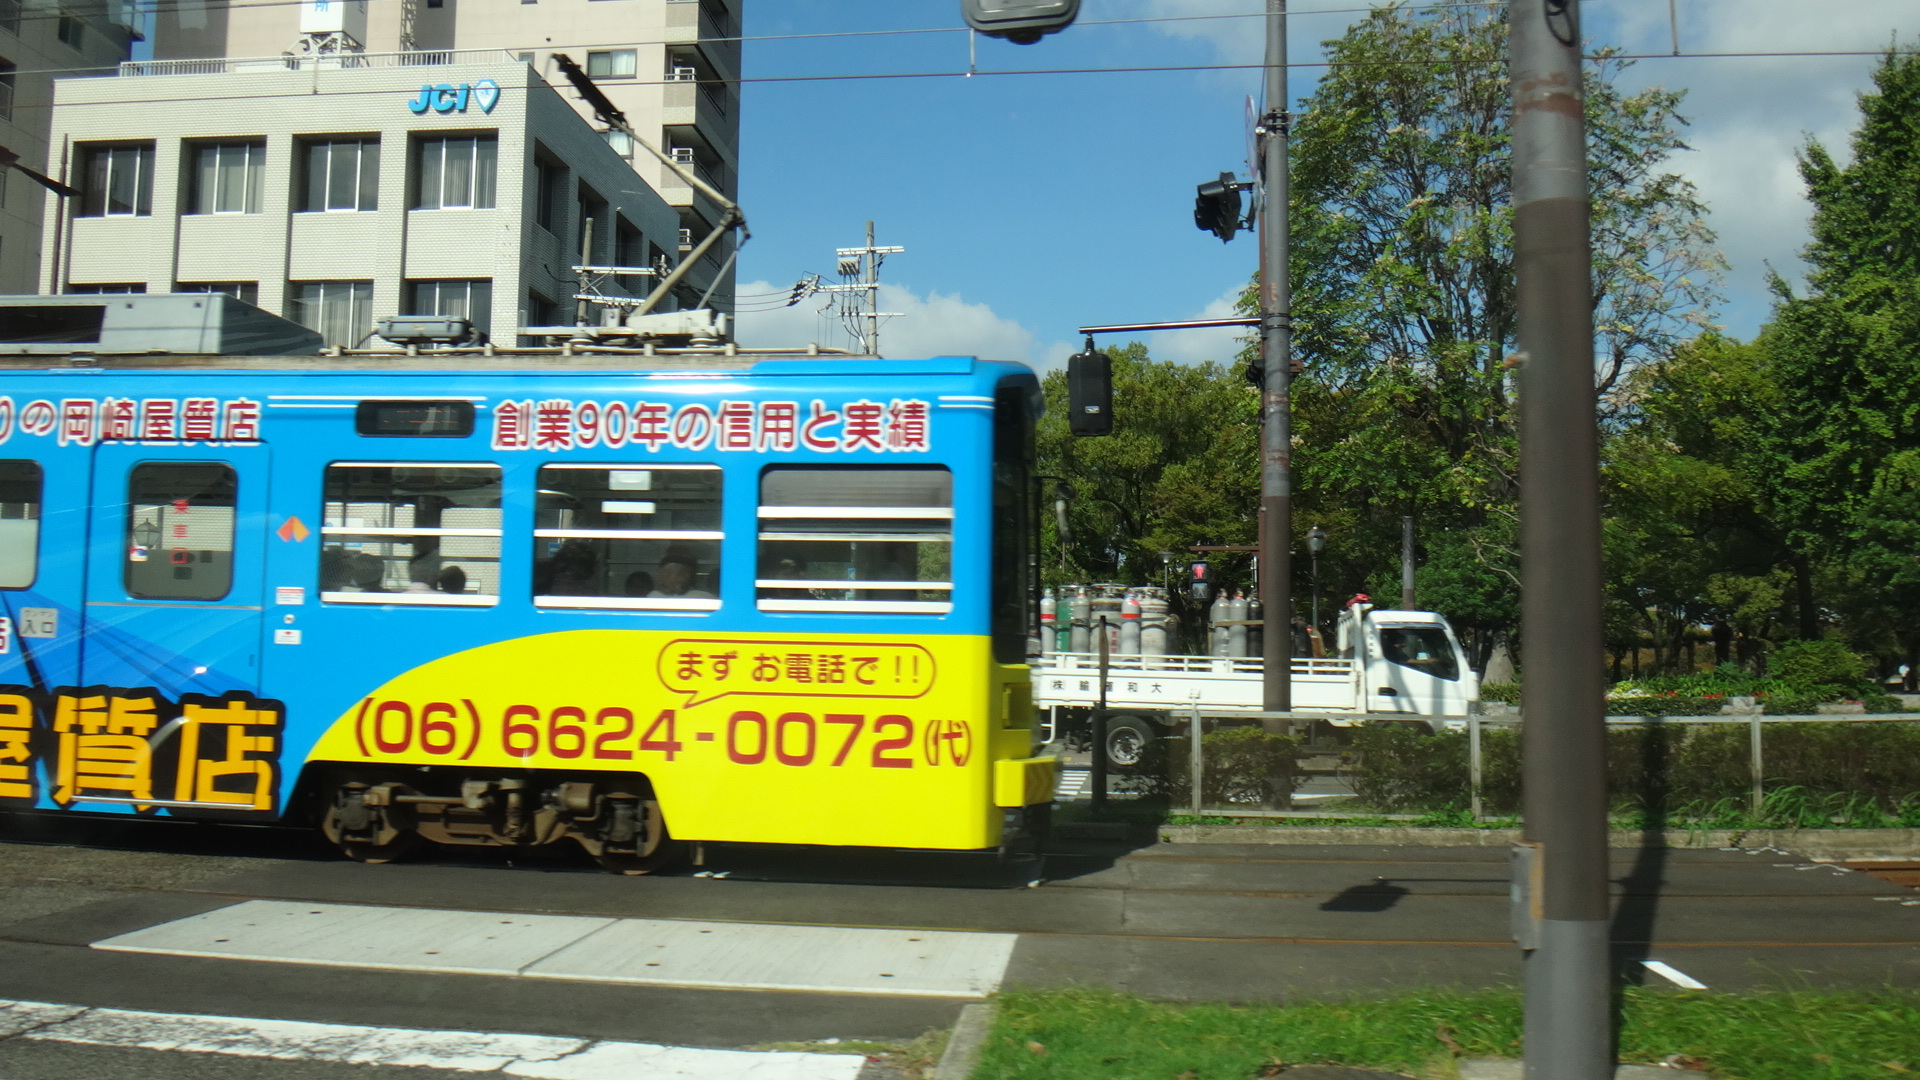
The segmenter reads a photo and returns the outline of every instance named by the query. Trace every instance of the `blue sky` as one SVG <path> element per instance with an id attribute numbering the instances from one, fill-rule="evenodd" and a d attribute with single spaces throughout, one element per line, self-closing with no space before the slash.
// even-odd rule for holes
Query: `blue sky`
<path id="1" fill-rule="evenodd" d="M 1193 186 L 1225 170 L 1246 171 L 1246 98 L 1262 85 L 1259 70 L 1001 75 L 992 72 L 1061 68 L 1258 64 L 1264 47 L 1259 17 L 1102 24 L 1112 20 L 1261 13 L 1262 0 L 1083 0 L 1079 24 L 1030 47 L 977 38 L 972 58 L 955 0 L 747 0 L 743 73 L 750 79 L 937 73 L 942 77 L 750 82 L 743 89 L 741 198 L 755 235 L 740 257 L 741 339 L 749 344 L 848 343 L 843 330 L 817 314 L 821 297 L 769 313 L 753 312 L 757 293 L 783 292 L 808 271 L 834 279 L 834 248 L 860 245 L 866 220 L 875 220 L 879 243 L 906 247 L 884 264 L 881 310 L 903 313 L 882 327 L 882 352 L 892 357 L 965 352 L 1050 366 L 1077 348 L 1077 325 L 1221 316 L 1252 273 L 1258 252 L 1247 233 L 1226 244 L 1192 226 Z M 1807 213 L 1792 155 L 1810 134 L 1842 152 L 1875 61 L 1872 57 L 1662 58 L 1641 61 L 1623 83 L 1686 88 L 1690 145 L 1671 165 L 1698 184 L 1731 267 L 1719 320 L 1735 335 L 1749 337 L 1767 317 L 1766 266 L 1797 276 Z M 1920 0 L 1674 0 L 1683 53 L 1873 50 L 1920 41 Z M 1588 38 L 1641 54 L 1670 52 L 1669 0 L 1587 0 L 1582 4 Z M 1362 0 L 1293 0 L 1290 59 L 1306 65 L 1370 5 Z M 1230 358 L 1236 347 L 1228 331 L 1153 334 L 1154 355 L 1187 361 Z M 1296 98 L 1310 93 L 1322 69 L 1294 67 L 1289 80 Z M 946 32 L 844 35 L 935 28 Z"/>

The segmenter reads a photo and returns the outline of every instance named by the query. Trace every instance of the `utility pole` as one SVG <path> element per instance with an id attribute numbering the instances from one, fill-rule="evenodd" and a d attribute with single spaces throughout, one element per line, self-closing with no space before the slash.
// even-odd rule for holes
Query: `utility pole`
<path id="1" fill-rule="evenodd" d="M 1413 517 L 1409 515 L 1402 515 L 1402 583 L 1401 610 L 1417 610 L 1415 590 L 1415 554 Z"/>
<path id="2" fill-rule="evenodd" d="M 1601 567 L 1589 223 L 1578 0 L 1510 0 L 1513 184 L 1521 478 L 1522 627 L 1527 670 L 1523 700 L 1524 843 L 1516 850 L 1516 928 L 1524 948 L 1526 1080 L 1610 1080 L 1615 1057 L 1611 1031 Z"/>
<path id="3" fill-rule="evenodd" d="M 1263 425 L 1261 473 L 1260 593 L 1267 625 L 1263 637 L 1263 709 L 1270 712 L 1291 711 L 1291 667 L 1293 635 L 1291 623 L 1290 382 L 1291 374 L 1289 244 L 1289 115 L 1286 0 L 1266 0 L 1266 112 L 1261 122 L 1264 133 L 1263 192 L 1259 213 Z"/>
<path id="4" fill-rule="evenodd" d="M 897 317 L 899 313 L 883 313 L 878 310 L 879 268 L 886 255 L 905 252 L 902 246 L 876 246 L 874 222 L 866 221 L 866 246 L 836 249 L 839 275 L 845 279 L 841 285 L 827 286 L 821 291 L 836 294 L 864 294 L 864 304 L 857 295 L 853 302 L 842 308 L 841 314 L 855 337 L 861 339 L 863 354 L 879 358 L 879 325 L 882 318 Z M 865 330 L 858 329 L 860 322 L 865 324 Z"/>

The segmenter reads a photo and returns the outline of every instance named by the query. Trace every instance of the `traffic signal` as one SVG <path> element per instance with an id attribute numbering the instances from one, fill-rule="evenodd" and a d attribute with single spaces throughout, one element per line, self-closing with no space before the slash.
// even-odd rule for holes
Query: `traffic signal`
<path id="1" fill-rule="evenodd" d="M 1088 335 L 1083 352 L 1070 356 L 1068 363 L 1069 427 L 1074 436 L 1093 437 L 1110 435 L 1113 426 L 1111 361 L 1109 356 L 1095 349 L 1092 338 Z"/>
<path id="2" fill-rule="evenodd" d="M 1062 30 L 1073 22 L 1079 10 L 1079 0 L 962 0 L 962 13 L 969 26 L 976 31 L 1022 44 L 1032 44 L 1045 35 Z"/>
<path id="3" fill-rule="evenodd" d="M 1241 225 L 1241 185 L 1234 181 L 1232 173 L 1223 171 L 1218 180 L 1198 184 L 1194 216 L 1196 226 L 1217 236 L 1224 242 L 1231 240 Z"/>
<path id="4" fill-rule="evenodd" d="M 1189 576 L 1187 584 L 1189 596 L 1195 603 L 1208 603 L 1212 598 L 1213 581 L 1211 577 L 1210 564 L 1205 561 L 1195 561 L 1189 564 Z"/>

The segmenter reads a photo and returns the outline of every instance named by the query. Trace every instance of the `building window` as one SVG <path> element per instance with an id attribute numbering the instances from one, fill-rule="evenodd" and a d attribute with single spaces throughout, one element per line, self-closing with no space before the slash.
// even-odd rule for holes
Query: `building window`
<path id="1" fill-rule="evenodd" d="M 491 323 L 491 280 L 458 280 L 454 281 L 422 281 L 412 283 L 410 314 L 440 316 L 466 319 L 482 334 L 488 333 Z"/>
<path id="2" fill-rule="evenodd" d="M 232 585 L 237 475 L 232 466 L 215 462 L 163 462 L 136 465 L 130 475 L 128 498 L 129 516 L 123 579 L 128 595 L 138 599 L 217 600 L 226 596 Z"/>
<path id="3" fill-rule="evenodd" d="M 22 7 L 21 0 L 0 0 L 0 29 L 4 29 L 16 35 L 21 34 L 21 21 Z"/>
<path id="4" fill-rule="evenodd" d="M 180 293 L 226 294 L 252 305 L 258 306 L 258 283 L 253 281 L 239 281 L 235 282 L 177 282 L 174 291 Z"/>
<path id="5" fill-rule="evenodd" d="M 32 586 L 37 574 L 37 545 L 41 515 L 42 470 L 36 462 L 25 460 L 0 461 L 0 589 L 19 589 Z"/>
<path id="6" fill-rule="evenodd" d="M 325 346 L 351 348 L 360 344 L 372 331 L 371 301 L 373 284 L 368 281 L 293 282 L 292 319 L 322 335 Z"/>
<path id="7" fill-rule="evenodd" d="M 82 18 L 70 15 L 60 15 L 57 21 L 57 35 L 59 40 L 76 50 L 81 50 L 83 41 L 85 24 Z"/>
<path id="8" fill-rule="evenodd" d="M 943 467 L 871 468 L 775 467 L 762 473 L 759 524 L 757 603 L 759 610 L 945 614 L 951 610 L 953 507 L 951 474 Z"/>
<path id="9" fill-rule="evenodd" d="M 479 464 L 333 464 L 326 467 L 320 575 L 323 601 L 347 603 L 490 606 L 498 602 L 502 472 L 498 466 Z"/>
<path id="10" fill-rule="evenodd" d="M 17 65 L 0 57 L 0 119 L 8 119 L 12 116 L 16 77 Z"/>
<path id="11" fill-rule="evenodd" d="M 559 464 L 539 469 L 534 552 L 534 603 L 540 607 L 641 608 L 705 611 L 719 608 L 717 577 L 721 543 L 722 471 L 714 465 L 650 465 L 640 468 L 611 465 Z"/>
<path id="12" fill-rule="evenodd" d="M 130 294 L 144 294 L 147 290 L 146 283 L 70 283 L 65 290 L 70 294 L 89 294 L 94 295 L 113 294 L 117 295 Z"/>
<path id="13" fill-rule="evenodd" d="M 594 78 L 633 78 L 636 73 L 636 50 L 624 50 L 592 51 L 587 52 L 587 74 Z"/>
<path id="14" fill-rule="evenodd" d="M 303 209 L 310 212 L 327 211 L 371 211 L 377 209 L 379 161 L 379 143 L 377 139 L 361 139 L 314 140 L 306 144 Z"/>
<path id="15" fill-rule="evenodd" d="M 495 204 L 496 138 L 493 134 L 422 139 L 417 143 L 418 209 L 467 208 L 492 208 Z"/>
<path id="16" fill-rule="evenodd" d="M 195 148 L 195 166 L 190 204 L 192 213 L 201 214 L 259 213 L 261 209 L 266 155 L 263 142 L 204 145 Z"/>
<path id="17" fill-rule="evenodd" d="M 561 220 L 565 214 L 564 195 L 566 189 L 567 171 L 565 167 L 548 159 L 543 154 L 536 157 L 536 193 L 535 220 L 537 224 L 557 236 L 561 233 Z"/>
<path id="18" fill-rule="evenodd" d="M 631 159 L 634 155 L 634 144 L 632 138 L 626 132 L 610 129 L 602 133 L 605 140 L 610 147 L 623 158 Z"/>
<path id="19" fill-rule="evenodd" d="M 152 211 L 152 191 L 154 160 L 154 146 L 149 144 L 126 146 L 94 146 L 82 148 L 82 175 L 84 188 L 79 213 L 83 216 L 149 216 Z"/>

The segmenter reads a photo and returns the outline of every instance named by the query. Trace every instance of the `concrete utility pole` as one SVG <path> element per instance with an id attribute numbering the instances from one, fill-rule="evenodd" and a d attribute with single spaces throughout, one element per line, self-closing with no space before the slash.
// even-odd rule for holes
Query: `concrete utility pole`
<path id="1" fill-rule="evenodd" d="M 1291 623 L 1290 384 L 1291 379 L 1289 241 L 1289 115 L 1286 0 L 1267 0 L 1266 112 L 1261 122 L 1265 135 L 1262 166 L 1264 194 L 1259 214 L 1262 355 L 1264 372 L 1261 483 L 1260 595 L 1267 625 L 1263 637 L 1263 709 L 1273 712 L 1291 711 L 1290 677 L 1293 636 Z"/>
<path id="2" fill-rule="evenodd" d="M 1414 525 L 1412 515 L 1402 515 L 1402 571 L 1401 610 L 1416 610 Z"/>
<path id="3" fill-rule="evenodd" d="M 1601 566 L 1589 225 L 1578 0 L 1510 0 L 1513 177 L 1521 476 L 1522 628 L 1527 669 L 1523 694 L 1524 844 L 1516 861 L 1528 910 L 1515 912 L 1524 959 L 1526 1080 L 1609 1080 L 1613 1071 L 1609 948 Z"/>
<path id="4" fill-rule="evenodd" d="M 864 355 L 879 357 L 879 329 L 881 318 L 896 317 L 898 313 L 883 313 L 878 310 L 879 268 L 886 255 L 904 252 L 904 247 L 896 246 L 876 247 L 874 223 L 869 220 L 866 224 L 866 242 L 864 247 L 836 249 L 839 273 L 848 282 L 835 286 L 827 286 L 823 291 L 836 294 L 865 293 L 864 305 L 857 299 L 842 312 L 855 336 L 861 337 Z M 866 323 L 864 332 L 853 328 L 860 322 Z"/>

